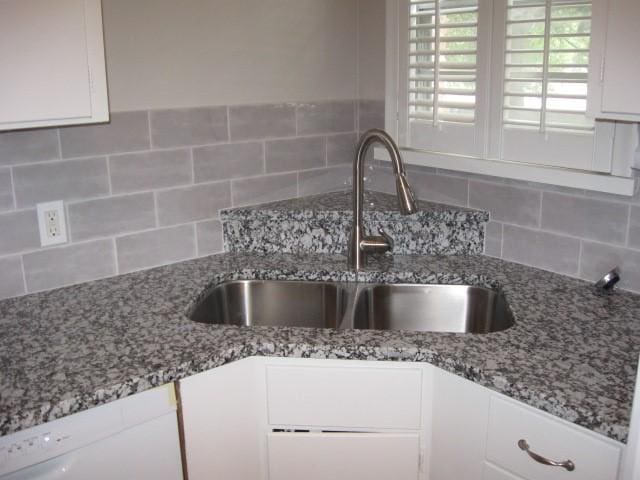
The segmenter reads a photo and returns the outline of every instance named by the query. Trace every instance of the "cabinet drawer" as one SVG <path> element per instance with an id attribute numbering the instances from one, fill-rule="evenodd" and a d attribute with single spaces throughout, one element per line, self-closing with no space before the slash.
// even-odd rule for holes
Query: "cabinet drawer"
<path id="1" fill-rule="evenodd" d="M 303 433 L 273 433 L 268 435 L 268 450 L 269 480 L 290 480 L 294 479 L 317 480 L 417 480 L 419 469 L 419 434 L 413 434 Z"/>
<path id="2" fill-rule="evenodd" d="M 514 476 L 510 473 L 503 470 L 485 461 L 483 468 L 482 480 L 523 480 L 522 478 Z"/>
<path id="3" fill-rule="evenodd" d="M 566 422 L 555 419 L 551 416 L 494 396 L 491 401 L 486 457 L 491 462 L 529 480 L 616 480 L 620 456 L 620 447 L 614 443 Z M 518 446 L 519 440 L 525 440 L 531 451 L 548 459 L 560 462 L 571 460 L 575 466 L 574 471 L 568 471 L 564 468 L 545 465 L 537 462 Z"/>
<path id="4" fill-rule="evenodd" d="M 267 381 L 268 419 L 271 425 L 317 426 L 341 429 L 349 428 L 376 429 L 419 429 L 421 425 L 422 370 L 414 369 L 350 367 L 323 367 L 267 366 Z"/>

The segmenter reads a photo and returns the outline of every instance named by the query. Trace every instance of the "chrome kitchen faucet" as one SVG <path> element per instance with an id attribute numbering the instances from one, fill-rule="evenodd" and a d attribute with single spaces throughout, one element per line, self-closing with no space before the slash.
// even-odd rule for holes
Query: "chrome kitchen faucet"
<path id="1" fill-rule="evenodd" d="M 413 193 L 405 177 L 404 165 L 398 148 L 394 141 L 385 131 L 378 129 L 372 129 L 363 134 L 358 146 L 353 167 L 353 225 L 348 250 L 348 263 L 353 270 L 358 271 L 366 262 L 366 253 L 383 253 L 392 249 L 393 241 L 384 231 L 380 230 L 378 236 L 365 235 L 363 221 L 364 187 L 364 162 L 367 151 L 375 143 L 381 143 L 387 150 L 390 155 L 396 180 L 396 188 L 400 211 L 404 215 L 409 215 L 415 213 L 417 209 Z"/>

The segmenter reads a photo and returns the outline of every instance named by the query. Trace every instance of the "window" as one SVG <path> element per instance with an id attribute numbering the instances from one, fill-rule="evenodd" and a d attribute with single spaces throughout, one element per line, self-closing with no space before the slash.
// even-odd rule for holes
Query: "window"
<path id="1" fill-rule="evenodd" d="M 594 179 L 593 172 L 630 176 L 629 165 L 614 166 L 614 142 L 616 127 L 615 123 L 595 121 L 586 116 L 592 13 L 592 0 L 388 0 L 389 25 L 396 25 L 395 35 L 388 36 L 388 52 L 392 52 L 388 81 L 394 87 L 397 97 L 386 99 L 397 104 L 397 119 L 391 121 L 401 147 L 410 152 L 410 161 L 427 165 L 585 188 L 602 184 L 602 178 Z M 578 184 L 568 181 L 569 177 L 582 179 Z M 633 187 L 625 183 L 624 191 Z"/>
<path id="2" fill-rule="evenodd" d="M 416 121 L 473 123 L 475 119 L 478 7 L 478 0 L 446 1 L 426 1 L 412 0 L 410 6 L 409 46 L 409 118 Z"/>
<path id="3" fill-rule="evenodd" d="M 586 110 L 591 18 L 591 1 L 581 1 L 554 0 L 544 2 L 528 0 L 508 0 L 507 7 L 503 119 L 503 124 L 546 130 L 593 131 L 596 123 L 585 115 Z"/>

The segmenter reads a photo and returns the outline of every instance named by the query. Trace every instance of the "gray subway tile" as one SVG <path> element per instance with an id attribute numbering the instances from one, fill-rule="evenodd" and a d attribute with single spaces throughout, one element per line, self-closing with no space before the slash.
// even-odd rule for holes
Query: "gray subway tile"
<path id="1" fill-rule="evenodd" d="M 624 289 L 640 292 L 640 252 L 619 247 L 585 241 L 583 241 L 582 252 L 580 267 L 580 277 L 589 281 L 595 281 L 599 279 L 610 270 L 616 266 L 620 267 L 621 275 L 621 280 L 619 286 Z"/>
<path id="2" fill-rule="evenodd" d="M 355 101 L 350 100 L 346 101 L 327 101 L 312 103 L 299 104 L 296 110 L 297 124 L 297 131 L 298 135 L 302 135 L 328 133 L 351 132 L 355 130 L 355 120 L 356 106 Z"/>
<path id="3" fill-rule="evenodd" d="M 14 206 L 13 190 L 12 186 L 11 173 L 9 168 L 0 168 L 0 211 L 4 211 L 12 209 Z"/>
<path id="4" fill-rule="evenodd" d="M 349 189 L 351 184 L 351 167 L 346 166 L 338 166 L 300 172 L 298 177 L 299 185 L 299 196 L 304 196 L 344 190 Z"/>
<path id="5" fill-rule="evenodd" d="M 475 208 L 489 211 L 493 220 L 527 226 L 537 226 L 540 212 L 540 200 L 541 192 L 533 190 L 523 189 L 510 186 L 475 181 L 471 180 L 469 184 L 469 206 Z"/>
<path id="6" fill-rule="evenodd" d="M 150 111 L 150 118 L 152 145 L 156 147 L 164 148 L 180 146 L 199 145 L 228 141 L 227 107 L 200 107 L 194 108 L 160 110 Z"/>
<path id="7" fill-rule="evenodd" d="M 463 178 L 445 176 L 426 173 L 413 172 L 406 177 L 413 188 L 416 196 L 421 199 L 433 202 L 462 206 L 466 206 L 468 193 L 468 181 Z"/>
<path id="8" fill-rule="evenodd" d="M 575 275 L 578 271 L 578 267 L 580 244 L 579 240 L 546 232 L 509 225 L 504 225 L 502 253 L 502 258 L 508 260 L 564 274 Z"/>
<path id="9" fill-rule="evenodd" d="M 324 167 L 325 163 L 325 139 L 322 137 L 293 138 L 292 139 L 276 140 L 266 142 L 266 150 L 265 154 L 266 162 L 266 173 L 284 172 L 312 168 Z"/>
<path id="10" fill-rule="evenodd" d="M 182 261 L 194 257 L 196 252 L 194 230 L 192 224 L 162 229 L 116 238 L 119 273 L 125 273 L 151 267 Z"/>
<path id="11" fill-rule="evenodd" d="M 356 153 L 357 139 L 357 134 L 353 133 L 346 134 L 331 135 L 327 137 L 327 163 L 329 166 L 343 164 L 352 164 Z"/>
<path id="12" fill-rule="evenodd" d="M 44 290 L 74 284 L 85 282 L 111 276 L 116 274 L 115 253 L 112 239 L 105 239 L 86 243 L 76 244 L 58 248 L 54 248 L 25 254 L 23 258 L 27 288 L 29 292 Z"/>
<path id="13" fill-rule="evenodd" d="M 264 151 L 262 142 L 248 142 L 246 143 L 236 143 L 194 148 L 193 152 L 194 162 L 194 174 L 195 182 L 202 182 L 253 176 L 263 173 L 264 167 Z"/>
<path id="14" fill-rule="evenodd" d="M 633 206 L 631 208 L 630 215 L 629 234 L 628 243 L 629 247 L 640 248 L 640 207 Z"/>
<path id="15" fill-rule="evenodd" d="M 629 207 L 628 205 L 614 203 L 593 199 L 550 192 L 544 192 L 542 206 L 542 229 L 569 234 L 577 237 L 621 244 L 625 242 Z"/>
<path id="16" fill-rule="evenodd" d="M 40 240 L 39 236 L 37 215 L 35 210 L 28 210 L 23 211 L 0 214 L 0 255 L 10 254 L 29 250 L 40 247 Z"/>
<path id="17" fill-rule="evenodd" d="M 148 118 L 146 111 L 124 112 L 112 113 L 110 123 L 104 124 L 60 128 L 62 151 L 62 156 L 66 158 L 92 156 L 135 151 L 148 149 L 150 145 L 149 138 Z"/>
<path id="18" fill-rule="evenodd" d="M 232 140 L 243 140 L 295 136 L 296 132 L 296 121 L 295 106 L 288 104 L 267 104 L 265 105 L 249 105 L 229 107 L 230 136 Z"/>
<path id="19" fill-rule="evenodd" d="M 274 175 L 236 180 L 232 180 L 232 202 L 234 206 L 239 206 L 293 198 L 297 196 L 297 173 L 286 174 Z"/>
<path id="20" fill-rule="evenodd" d="M 364 182 L 365 190 L 371 190 L 391 194 L 395 194 L 396 190 L 395 177 L 391 168 L 383 166 L 376 166 L 366 170 L 365 175 L 365 180 Z"/>
<path id="21" fill-rule="evenodd" d="M 89 158 L 85 159 L 14 167 L 13 171 L 15 192 L 17 207 L 22 208 L 29 207 L 41 202 L 56 200 L 77 200 L 107 195 L 109 191 L 109 182 L 106 158 Z"/>
<path id="22" fill-rule="evenodd" d="M 487 175 L 465 172 L 447 169 L 437 168 L 436 171 L 438 174 L 455 177 L 466 178 L 470 180 L 478 180 L 495 184 L 497 183 L 502 184 L 508 184 L 505 178 Z M 523 184 L 518 185 L 523 188 L 528 188 Z"/>
<path id="23" fill-rule="evenodd" d="M 222 252 L 223 250 L 223 244 L 222 223 L 216 219 L 211 221 L 203 222 L 196 224 L 196 229 L 198 249 L 198 256 L 204 256 Z"/>
<path id="24" fill-rule="evenodd" d="M 363 99 L 358 102 L 359 131 L 363 132 L 372 128 L 376 128 L 385 129 L 385 105 L 384 100 L 371 100 Z"/>
<path id="25" fill-rule="evenodd" d="M 157 204 L 159 221 L 162 226 L 213 219 L 219 216 L 218 210 L 231 206 L 230 182 L 219 182 L 217 183 L 196 185 L 157 192 Z"/>
<path id="26" fill-rule="evenodd" d="M 414 173 L 418 173 L 439 174 L 438 170 L 436 168 L 419 165 L 406 164 L 405 166 L 408 178 L 410 178 Z M 376 160 L 379 162 L 384 163 L 389 166 L 389 161 L 380 160 Z M 458 176 L 454 175 L 444 175 L 448 176 L 452 176 L 458 178 Z"/>
<path id="27" fill-rule="evenodd" d="M 113 156 L 109 158 L 109 164 L 113 194 L 164 188 L 187 184 L 191 183 L 192 171 L 190 153 L 188 149 L 178 149 L 176 150 L 143 152 Z"/>
<path id="28" fill-rule="evenodd" d="M 0 166 L 55 160 L 59 158 L 59 148 L 58 133 L 57 129 L 40 129 L 36 130 L 15 131 L 0 133 Z"/>
<path id="29" fill-rule="evenodd" d="M 22 269 L 22 262 L 20 256 L 8 257 L 0 258 L 0 299 L 12 297 L 24 294 L 25 293 Z"/>
<path id="30" fill-rule="evenodd" d="M 503 226 L 501 223 L 490 221 L 485 225 L 485 247 L 484 254 L 490 256 L 500 258 L 502 253 L 502 236 Z"/>
<path id="31" fill-rule="evenodd" d="M 147 229 L 155 227 L 155 210 L 153 194 L 149 193 L 139 194 L 106 198 L 71 204 L 68 206 L 71 237 L 74 242 L 99 237 L 110 236 L 134 231 Z"/>

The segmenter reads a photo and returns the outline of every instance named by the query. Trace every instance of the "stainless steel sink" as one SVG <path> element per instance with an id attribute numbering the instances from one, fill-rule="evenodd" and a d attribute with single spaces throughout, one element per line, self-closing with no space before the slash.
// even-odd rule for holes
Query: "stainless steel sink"
<path id="1" fill-rule="evenodd" d="M 513 325 L 513 318 L 502 295 L 490 289 L 475 286 L 453 285 L 428 285 L 395 284 L 365 286 L 360 289 L 354 303 L 351 328 L 362 329 L 476 333 L 488 333 L 503 330 Z"/>
<path id="2" fill-rule="evenodd" d="M 231 281 L 218 285 L 195 309 L 189 318 L 196 322 L 244 326 L 290 326 L 324 328 L 337 328 L 342 318 L 343 304 L 343 290 L 338 284 L 325 282 L 273 281 L 245 280 L 247 281 Z"/>
<path id="3" fill-rule="evenodd" d="M 217 286 L 194 310 L 190 318 L 196 322 L 245 326 L 288 326 L 322 328 L 391 330 L 471 333 L 488 333 L 503 330 L 513 325 L 513 318 L 501 293 L 486 288 L 460 285 L 366 284 L 322 282 L 245 280 L 227 282 Z"/>

